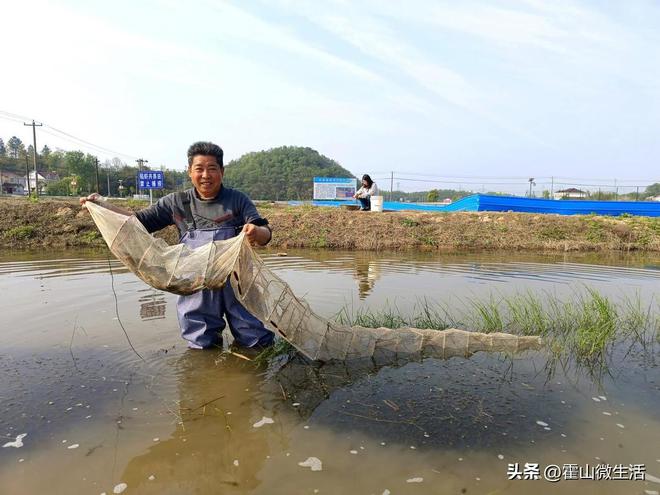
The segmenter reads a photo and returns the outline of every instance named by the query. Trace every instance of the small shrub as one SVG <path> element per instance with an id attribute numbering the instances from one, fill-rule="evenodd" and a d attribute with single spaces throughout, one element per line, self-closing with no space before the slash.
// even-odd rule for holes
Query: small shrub
<path id="1" fill-rule="evenodd" d="M 604 233 L 603 226 L 597 221 L 591 218 L 588 222 L 588 229 L 586 235 L 587 239 L 592 242 L 600 242 L 604 241 Z"/>
<path id="2" fill-rule="evenodd" d="M 402 225 L 406 226 L 407 227 L 414 227 L 419 225 L 419 222 L 409 218 L 403 218 L 401 221 Z"/>
<path id="3" fill-rule="evenodd" d="M 36 230 L 34 226 L 20 226 L 7 230 L 5 233 L 5 237 L 9 239 L 16 240 L 25 240 L 34 237 Z"/>
<path id="4" fill-rule="evenodd" d="M 539 232 L 539 236 L 545 239 L 552 240 L 563 240 L 567 238 L 566 232 L 565 232 L 558 226 L 553 225 L 551 226 L 547 226 L 542 228 Z"/>
<path id="5" fill-rule="evenodd" d="M 101 236 L 98 231 L 94 230 L 91 230 L 81 235 L 80 239 L 85 243 L 90 244 L 94 243 L 96 241 L 101 238 Z"/>

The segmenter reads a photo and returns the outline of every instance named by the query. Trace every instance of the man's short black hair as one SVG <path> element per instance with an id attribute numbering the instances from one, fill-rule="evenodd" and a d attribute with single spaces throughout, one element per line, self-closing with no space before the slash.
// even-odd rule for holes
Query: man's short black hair
<path id="1" fill-rule="evenodd" d="M 211 156 L 215 157 L 218 164 L 222 169 L 224 167 L 223 160 L 223 151 L 221 147 L 211 142 L 200 141 L 192 144 L 189 148 L 187 154 L 189 168 L 192 164 L 194 157 L 198 155 Z"/>

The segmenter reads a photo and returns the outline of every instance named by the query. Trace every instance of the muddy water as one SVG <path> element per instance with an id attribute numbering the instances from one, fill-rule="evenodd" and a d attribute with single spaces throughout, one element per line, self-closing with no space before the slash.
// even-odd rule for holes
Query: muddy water
<path id="1" fill-rule="evenodd" d="M 597 379 L 573 368 L 548 373 L 544 352 L 514 356 L 478 354 L 469 359 L 431 360 L 384 368 L 309 365 L 296 359 L 264 368 L 224 350 L 188 351 L 178 336 L 174 296 L 151 289 L 104 256 L 72 252 L 0 256 L 0 376 L 0 443 L 19 445 L 0 448 L 0 493 L 112 493 L 126 487 L 124 493 L 412 493 L 642 493 L 660 490 L 660 353 L 657 341 L 648 351 L 617 349 L 609 373 Z M 402 312 L 413 311 L 420 298 L 452 302 L 531 290 L 571 297 L 577 288 L 592 287 L 614 298 L 634 294 L 649 301 L 660 286 L 660 264 L 657 259 L 627 257 L 606 259 L 590 257 L 388 255 L 299 251 L 282 258 L 266 253 L 266 262 L 319 312 L 329 317 L 345 306 L 376 309 L 395 304 Z M 644 464 L 648 481 L 508 480 L 507 469 L 514 464 L 539 464 L 541 478 L 546 465 L 578 464 L 586 475 L 586 467 L 625 465 L 625 477 L 629 477 L 631 464 Z M 139 356 L 130 349 L 121 322 Z"/>

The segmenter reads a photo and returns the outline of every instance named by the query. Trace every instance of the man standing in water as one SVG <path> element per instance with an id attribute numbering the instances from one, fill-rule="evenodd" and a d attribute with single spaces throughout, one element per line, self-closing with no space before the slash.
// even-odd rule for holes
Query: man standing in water
<path id="1" fill-rule="evenodd" d="M 188 173 L 194 187 L 183 192 L 170 193 L 155 204 L 136 213 L 136 217 L 150 233 L 175 224 L 180 232 L 180 242 L 195 248 L 213 241 L 231 238 L 243 232 L 252 244 L 265 245 L 270 241 L 272 233 L 267 220 L 260 216 L 251 200 L 244 193 L 223 186 L 223 149 L 210 142 L 195 142 L 188 150 Z M 212 290 L 206 289 L 187 296 L 178 296 L 177 311 L 182 336 L 191 348 L 199 349 L 219 346 L 222 342 L 221 332 L 225 327 L 225 316 L 234 339 L 240 345 L 247 347 L 267 346 L 273 343 L 274 334 L 268 330 L 237 301 L 230 284 L 226 283 L 222 289 Z M 80 198 L 81 204 L 92 201 L 125 215 L 133 215 L 131 211 L 99 200 L 100 196 L 95 193 L 85 198 Z"/>

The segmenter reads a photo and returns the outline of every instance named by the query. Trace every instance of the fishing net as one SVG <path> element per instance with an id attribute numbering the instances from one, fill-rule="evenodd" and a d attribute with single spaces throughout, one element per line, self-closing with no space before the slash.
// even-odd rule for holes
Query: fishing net
<path id="1" fill-rule="evenodd" d="M 204 289 L 219 289 L 229 280 L 238 300 L 269 329 L 289 342 L 309 359 L 321 361 L 369 358 L 382 365 L 402 360 L 430 357 L 468 356 L 478 351 L 513 352 L 541 348 L 540 337 L 495 333 L 486 334 L 454 329 L 440 330 L 408 328 L 370 328 L 343 325 L 323 318 L 313 312 L 305 301 L 296 297 L 288 285 L 268 268 L 252 248 L 243 233 L 226 241 L 216 241 L 194 249 L 182 244 L 171 246 L 164 241 L 150 235 L 135 216 L 125 216 L 88 201 L 87 208 L 113 254 L 144 282 L 158 289 L 182 295 L 186 295 Z"/>

